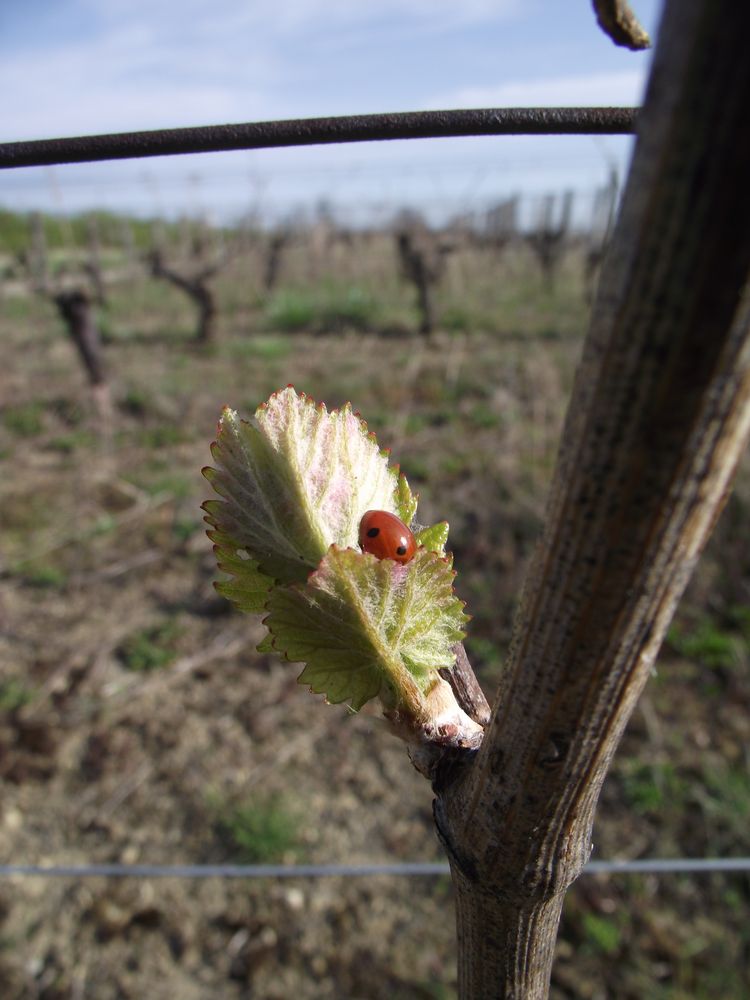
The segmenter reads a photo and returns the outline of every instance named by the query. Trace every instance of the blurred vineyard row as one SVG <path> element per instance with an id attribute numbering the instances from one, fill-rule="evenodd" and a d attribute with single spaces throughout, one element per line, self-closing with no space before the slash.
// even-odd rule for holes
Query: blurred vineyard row
<path id="1" fill-rule="evenodd" d="M 212 592 L 215 564 L 199 510 L 209 491 L 200 473 L 222 404 L 248 415 L 272 391 L 290 382 L 333 407 L 351 399 L 419 493 L 423 521 L 450 520 L 458 590 L 473 617 L 466 646 L 490 695 L 501 673 L 524 569 L 543 520 L 545 498 L 606 232 L 573 227 L 570 198 L 539 200 L 538 226 L 519 202 L 498 206 L 492 231 L 487 215 L 436 229 L 411 213 L 374 229 L 348 229 L 328 213 L 296 225 L 213 227 L 198 220 L 146 222 L 97 214 L 79 218 L 5 215 L 0 220 L 0 446 L 3 547 L 0 565 L 0 857 L 7 862 L 376 861 L 438 859 L 428 788 L 370 716 L 320 704 L 296 684 L 297 667 L 255 650 L 258 628 Z M 0 884 L 0 987 L 9 1000 L 136 997 L 289 997 L 446 998 L 454 995 L 453 915 L 448 882 L 348 881 L 294 884 L 56 882 Z M 594 838 L 595 857 L 724 856 L 750 854 L 750 471 L 745 463 L 605 785 Z M 553 982 L 553 997 L 669 1000 L 748 995 L 750 882 L 745 874 L 702 877 L 602 876 L 582 878 L 568 895 Z"/>

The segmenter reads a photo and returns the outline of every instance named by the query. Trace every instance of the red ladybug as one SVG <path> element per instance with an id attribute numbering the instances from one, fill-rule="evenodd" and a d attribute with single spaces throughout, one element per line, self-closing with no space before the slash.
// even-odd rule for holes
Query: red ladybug
<path id="1" fill-rule="evenodd" d="M 374 555 L 380 559 L 391 559 L 401 563 L 406 563 L 414 557 L 417 549 L 416 539 L 410 529 L 395 515 L 381 510 L 369 510 L 362 517 L 359 528 L 359 544 L 363 551 Z"/>

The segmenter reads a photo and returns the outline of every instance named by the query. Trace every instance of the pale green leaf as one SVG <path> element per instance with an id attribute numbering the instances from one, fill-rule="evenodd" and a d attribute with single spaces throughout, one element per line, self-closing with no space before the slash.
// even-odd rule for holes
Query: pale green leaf
<path id="1" fill-rule="evenodd" d="M 463 637 L 463 603 L 453 594 L 453 572 L 447 562 L 423 548 L 407 565 L 333 546 L 304 585 L 275 588 L 268 601 L 269 616 L 264 620 L 274 639 L 274 648 L 284 652 L 288 659 L 307 663 L 299 679 L 333 703 L 349 701 L 356 710 L 378 694 L 387 708 L 406 707 L 413 717 L 418 717 L 424 703 L 423 696 L 435 682 L 439 668 L 449 668 L 455 661 L 451 646 Z"/>
<path id="2" fill-rule="evenodd" d="M 256 647 L 257 652 L 262 653 L 270 653 L 275 652 L 271 634 L 267 633 L 261 641 Z"/>
<path id="3" fill-rule="evenodd" d="M 399 473 L 396 495 L 396 512 L 401 520 L 408 526 L 410 526 L 416 513 L 419 496 L 418 494 L 412 494 L 409 484 L 404 473 Z"/>
<path id="4" fill-rule="evenodd" d="M 432 526 L 423 528 L 415 534 L 415 539 L 418 545 L 441 556 L 445 556 L 445 546 L 448 536 L 449 526 L 447 521 L 441 521 Z"/>
<path id="5" fill-rule="evenodd" d="M 208 523 L 231 540 L 237 550 L 245 550 L 266 576 L 282 583 L 303 581 L 320 561 L 330 545 L 353 546 L 357 543 L 359 519 L 368 508 L 396 512 L 397 470 L 388 467 L 388 461 L 364 423 L 348 404 L 332 412 L 288 386 L 259 407 L 252 422 L 243 421 L 228 407 L 222 414 L 217 440 L 211 450 L 217 467 L 204 470 L 204 474 L 222 499 L 205 503 Z"/>
<path id="6" fill-rule="evenodd" d="M 207 532 L 209 537 L 214 543 L 214 550 L 219 570 L 228 574 L 232 579 L 214 583 L 216 590 L 233 603 L 241 612 L 258 613 L 264 611 L 267 598 L 274 581 L 259 570 L 257 562 L 250 558 L 245 551 L 237 547 L 229 536 L 217 530 Z"/>

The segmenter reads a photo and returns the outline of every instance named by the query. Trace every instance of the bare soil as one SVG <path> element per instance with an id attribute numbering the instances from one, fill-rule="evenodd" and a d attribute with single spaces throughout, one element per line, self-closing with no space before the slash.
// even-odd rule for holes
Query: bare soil
<path id="1" fill-rule="evenodd" d="M 448 518 L 460 592 L 474 617 L 467 646 L 489 696 L 499 677 L 524 566 L 543 516 L 545 490 L 586 317 L 579 279 L 548 294 L 515 263 L 506 270 L 496 328 L 442 329 L 431 342 L 344 329 L 323 336 L 272 331 L 257 293 L 243 291 L 240 269 L 223 277 L 224 308 L 217 347 L 201 351 L 190 342 L 192 317 L 177 294 L 144 280 L 116 296 L 106 317 L 113 406 L 111 420 L 96 414 L 72 348 L 50 306 L 25 296 L 1 300 L 0 438 L 3 545 L 0 587 L 0 862 L 13 863 L 377 862 L 442 859 L 432 827 L 430 789 L 369 708 L 358 715 L 327 705 L 296 684 L 297 666 L 256 652 L 260 624 L 234 612 L 212 590 L 216 571 L 198 508 L 210 491 L 201 475 L 222 403 L 248 413 L 274 389 L 290 382 L 332 406 L 351 398 L 422 495 L 423 520 Z M 13 877 L 0 880 L 0 995 L 8 1000 L 287 998 L 448 998 L 455 995 L 453 910 L 449 879 L 370 877 L 254 881 Z M 595 858 L 750 855 L 750 472 L 746 466 L 630 726 L 603 794 L 594 840 Z M 750 994 L 750 878 L 720 876 L 583 876 L 567 899 L 551 992 L 554 998 L 741 998 Z M 442 309 L 471 297 L 464 287 L 473 270 L 453 263 Z M 488 282 L 475 296 L 496 311 Z M 412 320 L 407 292 L 393 310 Z"/>

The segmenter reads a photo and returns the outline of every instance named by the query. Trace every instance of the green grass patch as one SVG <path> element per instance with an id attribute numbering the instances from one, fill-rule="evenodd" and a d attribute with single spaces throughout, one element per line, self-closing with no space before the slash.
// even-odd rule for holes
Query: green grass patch
<path id="1" fill-rule="evenodd" d="M 215 803 L 213 807 L 217 810 L 216 829 L 233 857 L 243 863 L 273 863 L 282 861 L 288 858 L 299 859 L 301 843 L 300 830 L 300 819 L 278 797 L 249 799 L 242 803 L 234 805 Z"/>
<path id="2" fill-rule="evenodd" d="M 40 312 L 40 300 L 32 296 L 20 296 L 8 296 L 4 297 L 2 306 L 3 318 L 7 320 L 19 323 L 27 323 L 30 317 Z"/>
<path id="3" fill-rule="evenodd" d="M 33 699 L 33 691 L 16 678 L 10 678 L 0 682 L 0 711 L 9 712 L 15 711 L 27 704 Z"/>
<path id="4" fill-rule="evenodd" d="M 2 416 L 3 424 L 8 431 L 16 436 L 30 437 L 39 435 L 44 430 L 44 422 L 43 418 L 44 410 L 43 405 L 39 402 L 30 402 L 15 406 L 7 407 L 3 412 Z"/>
<path id="5" fill-rule="evenodd" d="M 449 331 L 454 332 L 469 332 L 475 324 L 472 316 L 468 309 L 456 304 L 451 304 L 442 310 L 438 321 L 440 326 Z"/>
<path id="6" fill-rule="evenodd" d="M 507 656 L 507 649 L 488 639 L 481 636 L 470 636 L 466 643 L 468 653 L 475 669 L 499 669 Z"/>
<path id="7" fill-rule="evenodd" d="M 48 440 L 45 446 L 51 451 L 58 452 L 59 454 L 68 455 L 72 454 L 78 450 L 85 450 L 91 448 L 95 442 L 94 436 L 88 431 L 81 430 L 57 436 Z"/>
<path id="8" fill-rule="evenodd" d="M 469 413 L 469 419 L 474 426 L 481 429 L 487 429 L 500 426 L 505 422 L 502 414 L 495 411 L 486 403 L 479 403 L 473 407 Z"/>
<path id="9" fill-rule="evenodd" d="M 266 320 L 272 328 L 289 332 L 309 331 L 319 333 L 333 332 L 348 328 L 365 331 L 371 329 L 376 325 L 380 315 L 379 305 L 368 291 L 358 286 L 351 286 L 343 289 L 329 286 L 321 289 L 311 290 L 301 290 L 287 289 L 275 295 L 268 304 L 266 311 Z"/>
<path id="10" fill-rule="evenodd" d="M 311 294 L 299 291 L 289 290 L 284 290 L 273 297 L 266 308 L 266 318 L 268 323 L 272 328 L 290 332 L 299 332 L 311 328 L 316 314 L 314 300 Z"/>
<path id="11" fill-rule="evenodd" d="M 747 832 L 750 827 L 750 774 L 745 766 L 732 764 L 726 761 L 717 761 L 702 769 L 701 779 L 694 786 L 693 795 L 711 826 L 717 830 L 721 830 L 724 837 L 729 836 L 732 850 L 743 851 L 747 842 Z M 727 846 L 722 845 L 724 851 Z"/>
<path id="12" fill-rule="evenodd" d="M 172 527 L 172 536 L 179 542 L 184 544 L 198 532 L 205 527 L 201 521 L 193 517 L 185 516 L 175 517 Z"/>
<path id="13" fill-rule="evenodd" d="M 673 632 L 670 637 L 670 641 L 677 651 L 688 658 L 701 662 L 710 667 L 726 667 L 731 665 L 734 655 L 734 645 L 732 636 L 718 629 L 712 622 L 705 620 L 699 624 L 695 631 L 691 633 L 685 633 Z"/>
<path id="14" fill-rule="evenodd" d="M 448 454 L 441 459 L 439 466 L 442 473 L 449 477 L 460 477 L 470 473 L 470 463 L 465 455 L 456 454 L 452 455 Z"/>
<path id="15" fill-rule="evenodd" d="M 685 778 L 678 774 L 671 763 L 660 763 L 650 764 L 634 760 L 625 762 L 622 778 L 625 799 L 632 809 L 640 815 L 657 814 L 668 808 L 673 811 L 678 810 L 685 801 L 689 791 L 689 784 Z"/>
<path id="16" fill-rule="evenodd" d="M 178 633 L 178 627 L 175 621 L 170 620 L 141 629 L 131 634 L 116 650 L 116 654 L 125 668 L 135 672 L 150 672 L 167 667 L 175 658 L 174 642 Z"/>
<path id="17" fill-rule="evenodd" d="M 150 414 L 154 413 L 153 396 L 142 387 L 138 386 L 130 386 L 124 393 L 119 402 L 120 410 L 138 418 L 142 418 Z"/>
<path id="18" fill-rule="evenodd" d="M 734 607 L 726 625 L 711 617 L 703 617 L 691 628 L 685 628 L 675 625 L 669 630 L 668 641 L 675 651 L 686 658 L 712 669 L 727 669 L 736 665 L 750 638 L 750 612 L 745 607 Z"/>
<path id="19" fill-rule="evenodd" d="M 621 931 L 614 918 L 599 915 L 592 913 L 584 913 L 583 918 L 583 930 L 586 942 L 593 950 L 608 956 L 614 956 L 618 951 L 621 944 Z"/>
<path id="20" fill-rule="evenodd" d="M 186 476 L 176 473 L 172 473 L 166 472 L 147 483 L 142 487 L 152 496 L 163 493 L 171 494 L 176 499 L 181 500 L 190 496 L 192 488 L 192 480 Z"/>
<path id="21" fill-rule="evenodd" d="M 105 512 L 97 517 L 94 521 L 91 527 L 91 537 L 97 537 L 106 536 L 113 533 L 118 528 L 118 523 L 113 514 Z"/>
<path id="22" fill-rule="evenodd" d="M 259 337 L 249 337 L 235 340 L 229 345 L 228 352 L 231 357 L 260 359 L 265 362 L 270 362 L 282 360 L 289 356 L 292 350 L 292 344 L 288 338 L 276 335 Z"/>
<path id="23" fill-rule="evenodd" d="M 320 319 L 321 324 L 324 329 L 343 327 L 350 327 L 364 331 L 372 328 L 378 319 L 379 311 L 377 303 L 368 291 L 353 285 L 341 294 L 333 293 L 322 303 Z"/>
<path id="24" fill-rule="evenodd" d="M 22 578 L 27 585 L 41 589 L 55 589 L 64 587 L 67 581 L 67 576 L 63 570 L 52 564 L 42 562 L 29 565 L 22 571 Z"/>
<path id="25" fill-rule="evenodd" d="M 731 605 L 726 612 L 726 616 L 729 626 L 740 633 L 745 640 L 750 644 L 750 606 L 744 605 Z"/>
<path id="26" fill-rule="evenodd" d="M 183 442 L 189 438 L 180 426 L 169 424 L 160 424 L 155 426 L 140 429 L 135 436 L 136 443 L 146 448 L 153 449 L 160 449 L 177 445 Z"/>

